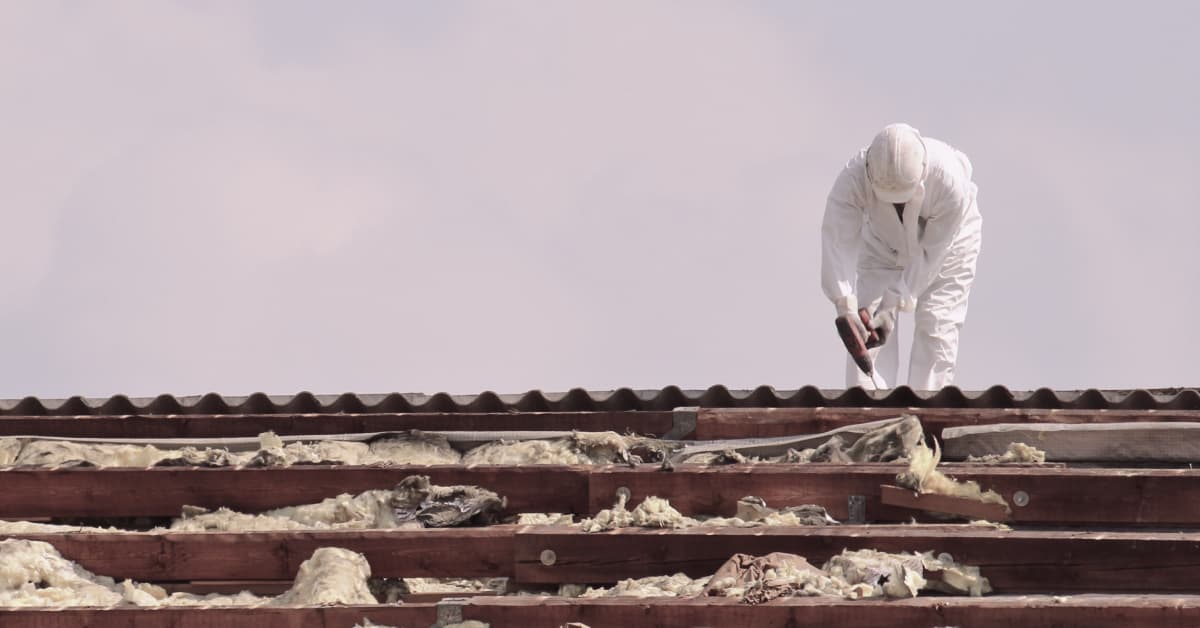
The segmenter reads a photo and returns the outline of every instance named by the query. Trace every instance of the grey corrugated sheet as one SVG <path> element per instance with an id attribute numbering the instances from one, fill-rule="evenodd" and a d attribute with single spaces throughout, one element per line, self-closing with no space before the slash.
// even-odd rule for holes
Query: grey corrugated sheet
<path id="1" fill-rule="evenodd" d="M 282 396 L 257 393 L 246 396 L 223 396 L 213 393 L 198 396 L 133 398 L 121 394 L 105 399 L 74 397 L 49 401 L 33 397 L 0 401 L 0 415 L 59 415 L 191 414 L 362 413 L 565 411 L 663 411 L 684 406 L 727 408 L 740 407 L 892 407 L 1200 410 L 1200 388 L 1058 391 L 1043 388 L 1033 391 L 1012 391 L 1000 385 L 981 391 L 964 391 L 952 386 L 936 392 L 916 392 L 904 386 L 889 391 L 827 390 L 809 386 L 794 390 L 779 390 L 764 385 L 752 390 L 732 390 L 720 385 L 703 390 L 684 390 L 672 385 L 658 390 L 619 389 L 608 391 L 589 391 L 577 388 L 563 393 L 547 393 L 535 390 L 520 394 L 503 395 L 488 391 L 475 395 L 426 394 L 416 393 L 316 395 L 308 392 Z"/>

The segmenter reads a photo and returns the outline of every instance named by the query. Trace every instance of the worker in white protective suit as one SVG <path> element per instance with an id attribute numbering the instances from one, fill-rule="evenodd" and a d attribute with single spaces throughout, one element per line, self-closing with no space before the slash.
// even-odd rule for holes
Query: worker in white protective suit
<path id="1" fill-rule="evenodd" d="M 822 282 L 824 293 L 834 302 L 839 317 L 849 314 L 865 337 L 870 333 L 857 314 L 860 307 L 868 309 L 872 329 L 879 329 L 883 344 L 869 350 L 877 373 L 875 382 L 847 359 L 847 386 L 895 386 L 898 375 L 899 355 L 896 322 L 900 311 L 914 312 L 914 330 L 907 385 L 916 390 L 938 390 L 954 381 L 960 331 L 963 325 L 981 243 L 982 220 L 976 202 L 977 188 L 972 179 L 972 166 L 965 155 L 942 141 L 923 136 L 907 124 L 891 124 L 877 135 L 871 144 L 848 162 L 836 180 L 828 198 L 822 226 Z"/>

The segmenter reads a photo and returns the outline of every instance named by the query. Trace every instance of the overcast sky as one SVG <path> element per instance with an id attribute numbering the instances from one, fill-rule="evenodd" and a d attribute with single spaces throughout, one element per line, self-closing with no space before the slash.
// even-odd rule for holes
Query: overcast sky
<path id="1" fill-rule="evenodd" d="M 975 391 L 998 383 L 1020 389 L 1196 385 L 1200 296 L 1200 73 L 1199 3 L 1130 2 L 866 3 L 585 1 L 173 2 L 14 0 L 0 4 L 0 397 L 222 392 L 456 392 L 725 386 L 842 387 L 844 354 L 819 282 L 819 225 L 829 187 L 844 162 L 886 124 L 902 120 L 965 151 L 974 162 L 985 240 L 961 345 L 958 385 Z"/>

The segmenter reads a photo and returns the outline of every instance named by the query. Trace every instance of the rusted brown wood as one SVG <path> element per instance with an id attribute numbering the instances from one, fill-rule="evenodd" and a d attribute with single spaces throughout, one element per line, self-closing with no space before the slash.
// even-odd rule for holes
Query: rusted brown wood
<path id="1" fill-rule="evenodd" d="M 213 594 L 235 594 L 245 591 L 262 596 L 276 596 L 288 590 L 293 584 L 293 580 L 199 580 L 187 582 L 159 582 L 169 593 L 180 592 L 202 595 Z"/>
<path id="2" fill-rule="evenodd" d="M 497 597 L 498 593 L 491 591 L 473 591 L 468 593 L 460 592 L 433 592 L 425 593 L 405 594 L 401 596 L 401 602 L 406 604 L 411 603 L 428 603 L 441 601 L 450 598 L 479 597 Z"/>
<path id="3" fill-rule="evenodd" d="M 1009 517 L 1009 510 L 1000 504 L 982 502 L 977 500 L 936 494 L 921 494 L 909 489 L 888 485 L 880 486 L 881 502 L 886 505 L 901 507 L 921 511 L 950 514 L 975 519 L 980 519 L 995 522 L 1007 521 Z"/>
<path id="4" fill-rule="evenodd" d="M 146 609 L 142 608 L 114 608 L 108 609 L 84 608 L 0 609 L 0 626 L 18 628 L 188 628 L 349 628 L 368 619 L 377 624 L 392 626 L 424 627 L 432 625 L 437 619 L 436 603 L 420 604 L 283 608 L 207 608 L 183 607 Z"/>
<path id="5" fill-rule="evenodd" d="M 865 497 L 867 522 L 907 522 L 913 511 L 881 503 L 879 485 L 893 483 L 902 465 L 781 465 L 680 466 L 671 472 L 661 471 L 654 465 L 584 467 L 517 466 L 347 467 L 326 466 L 277 469 L 23 469 L 0 472 L 5 499 L 0 500 L 0 517 L 82 517 L 177 516 L 184 504 L 255 512 L 271 508 L 315 502 L 334 495 L 390 487 L 410 473 L 428 474 L 437 484 L 473 484 L 496 491 L 509 499 L 507 511 L 592 513 L 611 506 L 620 487 L 630 488 L 633 506 L 649 495 L 666 497 L 683 513 L 733 515 L 739 497 L 756 494 L 775 507 L 812 503 L 825 506 L 835 518 L 846 519 L 849 496 Z M 942 465 L 943 471 L 955 478 L 978 481 L 984 489 L 994 489 L 1013 506 L 1013 523 L 1091 525 L 1200 525 L 1200 469 L 1091 469 L 1031 466 Z M 1023 492 L 1027 500 L 1013 500 L 1018 491 Z"/>
<path id="6" fill-rule="evenodd" d="M 516 526 L 495 526 L 484 528 L 310 532 L 195 533 L 167 532 L 163 533 L 19 535 L 53 544 L 63 556 L 96 573 L 120 579 L 127 578 L 144 581 L 240 580 L 287 580 L 294 577 L 301 563 L 322 547 L 340 547 L 359 552 L 367 558 L 374 577 L 499 577 L 511 575 Z"/>
<path id="7" fill-rule="evenodd" d="M 1075 424 L 1082 423 L 1149 422 L 1177 422 L 1200 421 L 1200 410 L 1066 410 L 1011 408 L 851 408 L 819 407 L 815 408 L 701 408 L 698 413 L 695 439 L 703 440 L 783 436 L 797 434 L 818 433 L 854 424 L 912 414 L 920 418 L 928 434 L 940 437 L 943 429 L 950 427 L 1030 422 Z"/>
<path id="8" fill-rule="evenodd" d="M 470 467 L 444 465 L 380 467 L 304 466 L 273 469 L 192 468 L 117 469 L 13 469 L 0 472 L 3 497 L 0 501 L 0 518 L 59 517 L 179 516 L 183 504 L 213 508 L 225 506 L 245 513 L 314 502 L 343 493 L 356 493 L 372 489 L 388 489 L 410 474 L 428 475 L 435 484 L 469 484 L 488 488 L 507 498 L 509 512 L 584 512 L 587 506 L 587 479 L 574 467 L 522 466 L 488 466 Z"/>
<path id="9" fill-rule="evenodd" d="M 1011 443 L 1020 442 L 1034 445 L 1045 452 L 1047 459 L 1075 462 L 1086 461 L 1114 463 L 1145 462 L 1173 463 L 1177 464 L 1200 462 L 1200 422 L 1126 422 L 1122 423 L 1088 424 L 1004 424 L 947 428 L 943 434 L 943 456 L 954 459 L 1004 453 Z"/>
<path id="10" fill-rule="evenodd" d="M 652 411 L 621 412 L 601 411 L 594 412 L 432 413 L 344 414 L 148 415 L 16 416 L 0 416 L 0 436 L 25 435 L 104 438 L 184 438 L 251 437 L 267 431 L 282 435 L 311 435 L 365 433 L 412 430 L 475 431 L 518 430 L 541 431 L 569 430 L 630 432 L 660 437 L 672 428 L 672 412 Z"/>
<path id="11" fill-rule="evenodd" d="M 1042 595 L 971 598 L 933 597 L 886 601 L 850 601 L 821 598 L 789 598 L 751 607 L 730 599 L 575 599 L 551 597 L 473 597 L 462 606 L 463 617 L 487 622 L 494 626 L 557 626 L 574 620 L 596 628 L 793 625 L 798 626 L 854 626 L 858 628 L 892 628 L 896 626 L 968 626 L 982 628 L 1088 626 L 1092 628 L 1127 628 L 1131 626 L 1190 628 L 1200 623 L 1200 597 L 1189 595 L 1112 595 L 1055 597 Z M 417 604 L 312 608 L 14 609 L 0 611 L 0 625 L 27 628 L 254 628 L 347 628 L 367 619 L 379 624 L 425 628 L 436 621 L 436 604 Z"/>
<path id="12" fill-rule="evenodd" d="M 625 529 L 595 535 L 560 526 L 496 526 L 487 528 L 405 531 L 207 533 L 66 534 L 21 536 L 52 543 L 65 557 L 98 574 L 144 581 L 225 581 L 235 576 L 244 582 L 222 584 L 222 590 L 237 590 L 246 581 L 260 581 L 267 590 L 294 576 L 300 564 L 319 547 L 341 547 L 365 555 L 375 577 L 512 577 L 527 583 L 612 583 L 623 579 L 682 572 L 694 577 L 709 575 L 734 553 L 764 554 L 777 551 L 800 554 L 818 565 L 844 549 L 875 549 L 880 551 L 949 553 L 960 562 L 979 567 L 998 593 L 1065 592 L 1192 592 L 1200 575 L 1200 562 L 1194 558 L 1200 547 L 1200 533 L 1005 530 L 969 525 L 894 525 L 748 528 L 695 528 L 684 530 Z"/>
<path id="13" fill-rule="evenodd" d="M 678 467 L 672 472 L 611 467 L 588 475 L 590 508 L 594 512 L 611 506 L 619 488 L 629 489 L 631 507 L 648 496 L 666 497 L 684 514 L 734 515 L 738 498 L 752 494 L 777 507 L 810 503 L 825 506 L 834 517 L 844 521 L 848 514 L 847 504 L 849 496 L 864 496 L 867 522 L 907 522 L 913 511 L 881 503 L 879 485 L 894 483 L 896 473 L 905 468 L 900 465 L 853 465 L 811 464 L 807 465 L 737 465 L 703 468 Z M 942 471 L 957 479 L 978 481 L 984 489 L 993 489 L 1013 506 L 1012 523 L 1088 525 L 1195 525 L 1200 523 L 1200 469 L 1098 469 L 952 465 L 942 465 Z M 1013 499 L 1020 490 L 1026 499 Z"/>
<path id="14" fill-rule="evenodd" d="M 695 528 L 684 530 L 631 529 L 591 534 L 574 529 L 547 527 L 528 528 L 516 536 L 515 574 L 518 581 L 546 583 L 606 583 L 624 579 L 682 572 L 693 577 L 710 575 L 734 553 L 761 555 L 776 551 L 799 554 L 818 566 L 844 549 L 872 549 L 889 552 L 920 552 L 949 553 L 959 562 L 979 567 L 997 593 L 1134 592 L 1194 592 L 1200 570 L 1195 554 L 1200 547 L 1200 533 L 1017 531 L 966 525 L 898 526 L 848 526 L 745 528 Z"/>
<path id="15" fill-rule="evenodd" d="M 1091 628 L 1127 628 L 1131 626 L 1153 626 L 1163 628 L 1191 628 L 1200 624 L 1200 599 L 1196 596 L 1082 596 L 1057 597 L 1043 596 L 1002 596 L 977 598 L 931 597 L 886 601 L 850 601 L 821 598 L 793 598 L 752 606 L 727 599 L 620 599 L 570 600 L 559 598 L 474 598 L 463 609 L 464 618 L 482 620 L 494 626 L 557 626 L 570 621 L 581 622 L 593 628 L 647 626 L 666 628 L 702 626 L 853 626 L 857 628 L 893 628 L 897 626 L 969 626 L 973 628 L 1060 628 L 1064 626 L 1087 626 Z"/>

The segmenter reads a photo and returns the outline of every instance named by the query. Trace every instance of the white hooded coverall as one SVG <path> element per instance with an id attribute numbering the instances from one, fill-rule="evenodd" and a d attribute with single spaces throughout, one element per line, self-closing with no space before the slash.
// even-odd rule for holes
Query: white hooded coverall
<path id="1" fill-rule="evenodd" d="M 874 313 L 877 308 L 897 307 L 901 311 L 915 312 L 914 331 L 907 384 L 915 390 L 938 390 L 953 383 L 960 329 L 963 325 L 981 243 L 982 220 L 976 202 L 977 188 L 972 179 L 972 167 L 966 155 L 943 142 L 925 137 L 927 173 L 914 198 L 904 205 L 902 222 L 894 206 L 877 198 L 867 177 L 865 148 L 848 162 L 836 180 L 828 198 L 822 226 L 822 286 L 831 301 L 851 295 L 857 296 L 858 304 Z M 871 350 L 876 372 L 885 388 L 896 384 L 899 360 L 899 336 L 895 331 L 883 346 Z M 863 386 L 872 381 L 847 358 L 846 386 Z"/>

